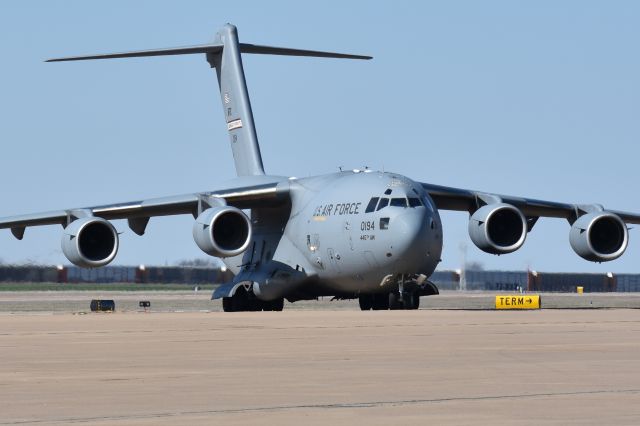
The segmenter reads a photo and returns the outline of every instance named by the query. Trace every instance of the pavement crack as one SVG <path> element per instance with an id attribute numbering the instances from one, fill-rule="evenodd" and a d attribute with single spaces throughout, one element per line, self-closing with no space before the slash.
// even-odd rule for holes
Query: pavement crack
<path id="1" fill-rule="evenodd" d="M 539 398 L 605 394 L 633 394 L 640 393 L 640 389 L 614 389 L 610 390 L 575 391 L 559 392 L 532 393 L 508 395 L 485 395 L 462 397 L 451 397 L 378 401 L 370 401 L 346 403 L 305 404 L 295 405 L 281 405 L 226 409 L 192 410 L 111 416 L 73 417 L 50 419 L 18 420 L 5 422 L 0 422 L 0 425 L 54 424 L 73 424 L 90 423 L 100 421 L 119 421 L 177 417 L 193 415 L 205 415 L 254 413 L 282 411 L 292 411 L 306 409 L 349 409 L 372 408 L 390 406 L 399 406 L 471 401 L 504 400 Z"/>

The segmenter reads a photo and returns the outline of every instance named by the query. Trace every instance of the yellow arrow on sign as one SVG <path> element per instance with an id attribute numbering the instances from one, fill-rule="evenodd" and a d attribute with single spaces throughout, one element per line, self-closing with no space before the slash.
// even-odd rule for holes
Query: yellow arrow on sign
<path id="1" fill-rule="evenodd" d="M 540 309 L 541 305 L 539 295 L 527 295 L 518 294 L 514 295 L 496 295 L 495 304 L 495 309 Z"/>

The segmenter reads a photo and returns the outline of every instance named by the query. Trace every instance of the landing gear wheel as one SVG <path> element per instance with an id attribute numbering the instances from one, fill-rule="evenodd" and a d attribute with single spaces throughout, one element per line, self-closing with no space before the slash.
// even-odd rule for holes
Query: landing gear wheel
<path id="1" fill-rule="evenodd" d="M 243 312 L 249 310 L 248 301 L 246 295 L 247 294 L 238 294 L 238 291 L 232 298 L 232 312 Z"/>
<path id="2" fill-rule="evenodd" d="M 419 308 L 420 300 L 419 291 L 414 291 L 412 292 L 404 292 L 403 297 L 402 303 L 405 310 L 415 310 Z"/>
<path id="3" fill-rule="evenodd" d="M 361 310 L 365 311 L 370 310 L 372 309 L 373 301 L 373 296 L 368 294 L 364 294 L 359 296 L 359 305 Z"/>
<path id="4" fill-rule="evenodd" d="M 387 293 L 381 293 L 379 294 L 374 294 L 373 297 L 372 309 L 375 310 L 385 310 L 389 309 L 389 297 Z"/>
<path id="5" fill-rule="evenodd" d="M 222 300 L 223 311 L 226 312 L 234 312 L 233 305 L 233 299 L 230 297 L 223 297 Z"/>
<path id="6" fill-rule="evenodd" d="M 252 312 L 262 311 L 263 309 L 263 302 L 262 302 L 254 297 L 252 298 L 248 298 L 246 306 L 246 310 Z"/>
<path id="7" fill-rule="evenodd" d="M 417 310 L 419 309 L 420 305 L 420 295 L 418 291 L 415 291 L 413 294 L 413 300 L 412 309 Z"/>
<path id="8" fill-rule="evenodd" d="M 284 305 L 284 298 L 280 298 L 275 301 L 272 302 L 272 305 L 273 311 L 283 311 Z"/>
<path id="9" fill-rule="evenodd" d="M 275 300 L 267 302 L 262 302 L 262 309 L 265 311 L 282 311 L 284 306 L 284 298 L 280 298 Z"/>
<path id="10" fill-rule="evenodd" d="M 241 287 L 236 290 L 235 294 L 231 297 L 224 297 L 222 301 L 223 307 L 224 312 L 237 312 L 250 311 L 254 306 L 254 301 L 249 299 L 249 296 L 245 289 Z"/>
<path id="11" fill-rule="evenodd" d="M 403 309 L 403 302 L 400 298 L 400 295 L 396 292 L 392 292 L 388 294 L 388 299 L 389 309 L 392 310 L 396 310 Z"/>

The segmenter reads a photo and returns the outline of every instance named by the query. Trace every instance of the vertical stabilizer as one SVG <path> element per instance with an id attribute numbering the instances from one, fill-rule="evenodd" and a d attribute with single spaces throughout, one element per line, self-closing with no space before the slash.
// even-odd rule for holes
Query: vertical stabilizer
<path id="1" fill-rule="evenodd" d="M 264 170 L 255 126 L 244 74 L 239 41 L 236 27 L 228 23 L 217 33 L 215 44 L 222 45 L 222 52 L 207 52 L 207 60 L 216 71 L 218 79 L 223 110 L 228 131 L 236 169 L 238 176 L 257 175 L 264 175 Z"/>
<path id="2" fill-rule="evenodd" d="M 367 56 L 328 52 L 239 43 L 236 27 L 227 23 L 217 34 L 215 42 L 211 44 L 104 54 L 78 56 L 50 59 L 46 62 L 58 62 L 84 60 L 197 54 L 206 54 L 207 61 L 216 71 L 218 79 L 221 99 L 237 173 L 238 176 L 264 175 L 264 170 L 242 64 L 241 53 L 350 59 L 372 59 Z"/>

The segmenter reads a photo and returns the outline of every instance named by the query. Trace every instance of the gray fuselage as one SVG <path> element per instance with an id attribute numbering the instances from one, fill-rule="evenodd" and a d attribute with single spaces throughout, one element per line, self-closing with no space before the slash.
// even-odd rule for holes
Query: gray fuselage
<path id="1" fill-rule="evenodd" d="M 226 260 L 227 266 L 237 273 L 241 272 L 240 262 L 246 270 L 261 262 L 264 273 L 249 275 L 247 279 L 260 282 L 284 266 L 301 272 L 300 277 L 314 277 L 297 290 L 308 296 L 367 293 L 388 291 L 388 286 L 396 284 L 394 277 L 416 275 L 430 276 L 439 262 L 442 249 L 442 226 L 438 212 L 429 196 L 419 184 L 400 174 L 366 171 L 348 171 L 314 177 L 286 180 L 281 183 L 289 186 L 290 209 L 251 212 L 254 229 L 252 250 L 244 255 L 242 263 L 236 258 Z M 288 217 L 278 217 L 288 213 Z"/>

